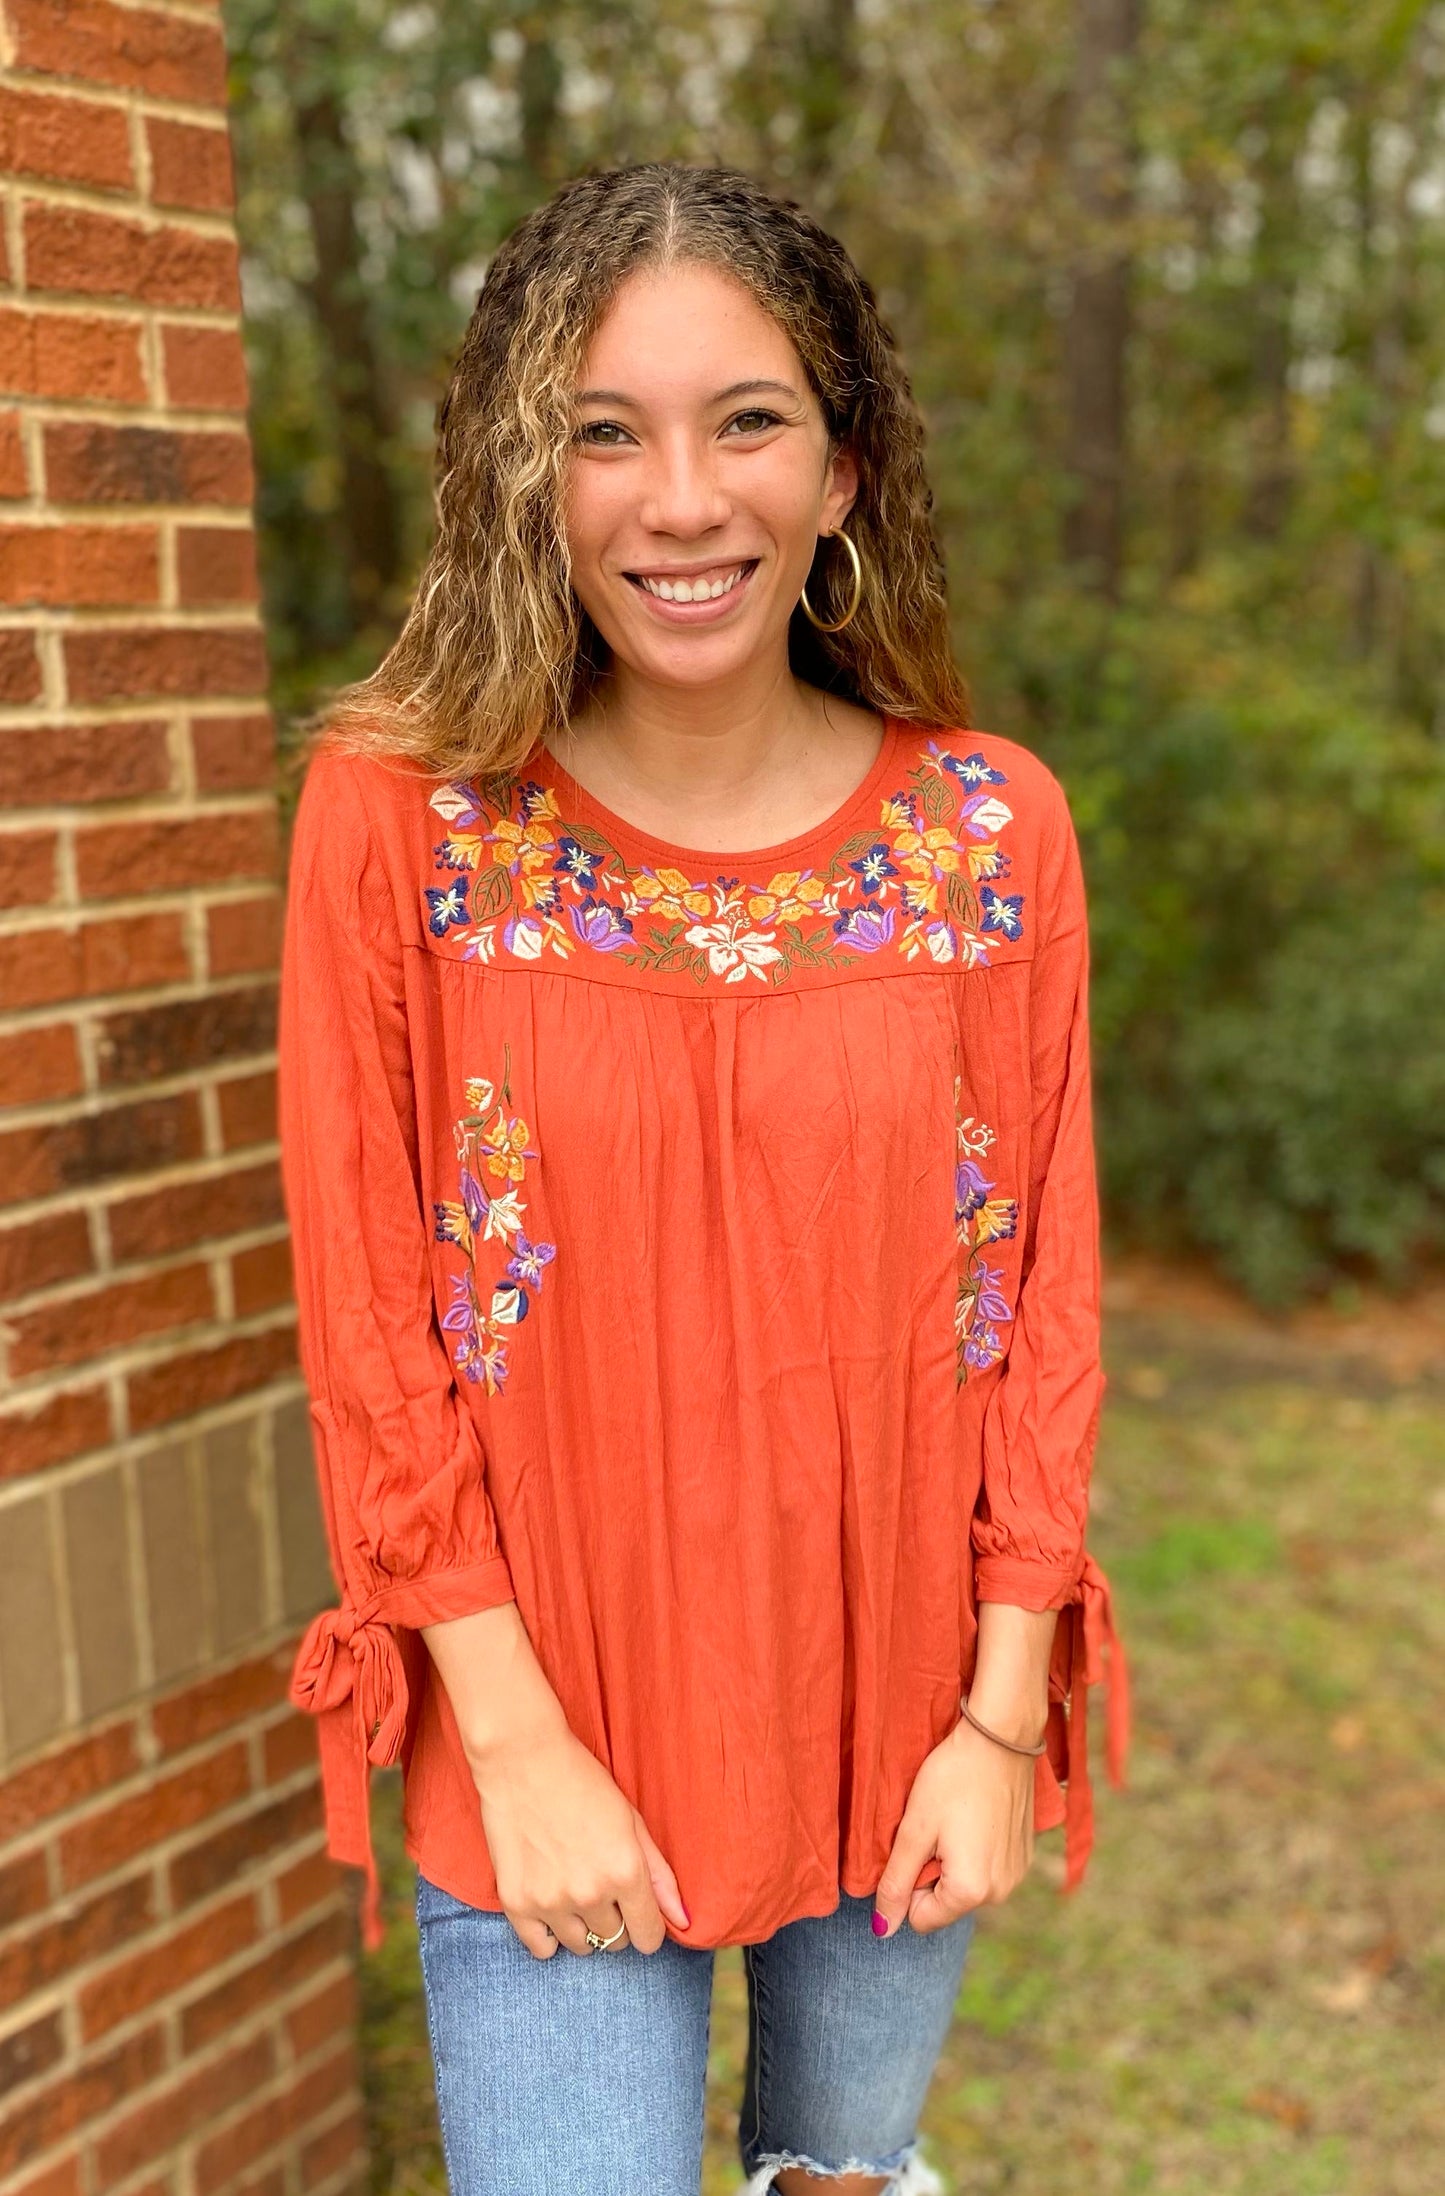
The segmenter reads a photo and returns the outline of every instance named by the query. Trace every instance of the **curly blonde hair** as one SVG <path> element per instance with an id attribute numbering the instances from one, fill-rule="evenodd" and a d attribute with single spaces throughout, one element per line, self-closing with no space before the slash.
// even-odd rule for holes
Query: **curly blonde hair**
<path id="1" fill-rule="evenodd" d="M 856 617 L 838 634 L 821 635 L 795 610 L 788 640 L 794 673 L 818 687 L 929 727 L 966 723 L 968 698 L 950 648 L 942 557 L 932 523 L 921 418 L 874 295 L 842 245 L 796 204 L 776 198 L 741 171 L 651 162 L 580 177 L 524 218 L 492 259 L 439 412 L 435 538 L 402 629 L 377 671 L 336 694 L 315 729 L 328 742 L 454 778 L 502 779 L 519 769 L 544 735 L 564 728 L 606 667 L 607 647 L 572 592 L 562 518 L 564 474 L 575 430 L 574 392 L 590 338 L 620 284 L 635 270 L 685 262 L 709 264 L 741 281 L 790 336 L 816 393 L 833 447 L 852 448 L 861 482 L 848 525 L 869 577 Z M 824 569 L 839 552 L 820 541 L 810 599 L 834 601 L 841 577 Z"/>

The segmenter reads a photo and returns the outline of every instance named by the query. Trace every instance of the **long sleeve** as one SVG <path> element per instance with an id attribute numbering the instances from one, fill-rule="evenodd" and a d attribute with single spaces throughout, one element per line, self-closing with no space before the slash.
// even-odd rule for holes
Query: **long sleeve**
<path id="1" fill-rule="evenodd" d="M 330 1851 L 368 1873 L 362 1926 L 369 1945 L 380 1940 L 380 1917 L 369 1821 L 369 1768 L 398 1760 L 409 1706 L 404 1663 L 392 1626 L 419 1627 L 505 1602 L 514 1593 L 487 1490 L 480 1432 L 458 1393 L 434 1306 L 418 1153 L 417 1113 L 400 944 L 391 889 L 369 827 L 358 770 L 377 768 L 322 749 L 302 788 L 294 829 L 282 964 L 279 1043 L 279 1106 L 283 1181 L 292 1234 L 301 1364 L 308 1390 L 318 1479 L 340 1605 L 315 1617 L 299 1645 L 291 1682 L 292 1702 L 318 1717 Z"/>
<path id="2" fill-rule="evenodd" d="M 982 1489 L 972 1526 L 977 1598 L 1038 1611 L 1060 1610 L 1051 1671 L 1050 1751 L 1039 1765 L 1036 1818 L 1041 1828 L 1065 1820 L 1069 1885 L 1079 1882 L 1093 1836 L 1086 1725 L 1086 1688 L 1108 1677 L 1108 1763 L 1113 1782 L 1123 1782 L 1128 1730 L 1128 1677 L 1106 1578 L 1085 1546 L 1089 1486 L 1105 1382 L 1101 1364 L 1099 1215 L 1091 1100 L 1087 913 L 1079 845 L 1061 788 L 1050 779 L 1051 814 L 1044 828 L 1034 897 L 1035 949 L 1030 978 L 1030 1075 L 1033 1106 L 1021 1280 L 1010 1351 L 984 1420 Z"/>

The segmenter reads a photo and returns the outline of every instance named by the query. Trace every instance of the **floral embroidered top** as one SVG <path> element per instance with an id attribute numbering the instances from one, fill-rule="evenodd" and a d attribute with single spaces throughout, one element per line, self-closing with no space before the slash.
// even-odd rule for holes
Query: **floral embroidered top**
<path id="1" fill-rule="evenodd" d="M 876 1888 L 918 1766 L 959 1720 L 982 1599 L 1056 1610 L 1048 1752 L 1036 1765 L 1036 1824 L 1066 1823 L 1067 1881 L 1077 1882 L 1091 1841 L 1085 1691 L 1109 1670 L 1110 1770 L 1122 1776 L 1127 1695 L 1106 1583 L 1083 1543 L 1100 1396 L 1097 1217 L 1089 1090 L 1085 903 L 1075 835 L 1058 782 L 1022 747 L 974 730 L 930 734 L 889 718 L 876 763 L 842 809 L 800 838 L 728 856 L 664 844 L 604 809 L 543 748 L 503 787 L 444 782 L 326 747 L 313 760 L 296 816 L 283 963 L 280 1050 L 281 1153 L 295 1255 L 301 1353 L 339 1605 L 313 1619 L 296 1656 L 291 1698 L 319 1718 L 330 1852 L 367 1869 L 366 1942 L 381 1930 L 367 1813 L 370 1764 L 403 1764 L 406 1849 L 429 1878 L 473 1906 L 501 1909 L 455 1717 L 417 1627 L 513 1599 L 571 1725 L 638 1808 L 677 1875 L 696 1946 L 748 1942 Z"/>

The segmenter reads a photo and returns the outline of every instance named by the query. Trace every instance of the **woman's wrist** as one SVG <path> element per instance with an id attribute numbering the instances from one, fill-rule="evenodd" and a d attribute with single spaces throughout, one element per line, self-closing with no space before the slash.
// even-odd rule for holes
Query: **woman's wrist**
<path id="1" fill-rule="evenodd" d="M 1057 1611 L 1034 1612 L 1001 1602 L 980 1605 L 978 1643 L 974 1669 L 965 1693 L 974 1716 L 992 1732 L 1012 1745 L 1031 1746 L 1041 1741 L 1047 1723 L 1049 1668 Z"/>

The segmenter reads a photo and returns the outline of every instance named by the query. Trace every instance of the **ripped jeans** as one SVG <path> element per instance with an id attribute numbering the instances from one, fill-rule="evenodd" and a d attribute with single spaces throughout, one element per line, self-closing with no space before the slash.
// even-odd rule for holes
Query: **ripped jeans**
<path id="1" fill-rule="evenodd" d="M 650 1955 L 629 1945 L 579 1956 L 564 1948 L 539 1961 L 521 1943 L 504 1914 L 472 1908 L 418 1874 L 416 1910 L 440 2122 L 451 2196 L 699 2196 L 714 1952 L 667 1939 Z M 886 2174 L 890 2196 L 929 2196 L 943 2185 L 921 2154 L 916 2125 L 954 2009 L 975 1917 L 920 1935 L 905 1922 L 891 1939 L 872 1935 L 872 1897 L 843 1894 L 831 1916 L 796 1920 L 743 1950 L 751 2015 L 738 2143 L 747 2196 L 770 2189 L 780 2167 L 795 2166 L 817 2175 Z"/>

